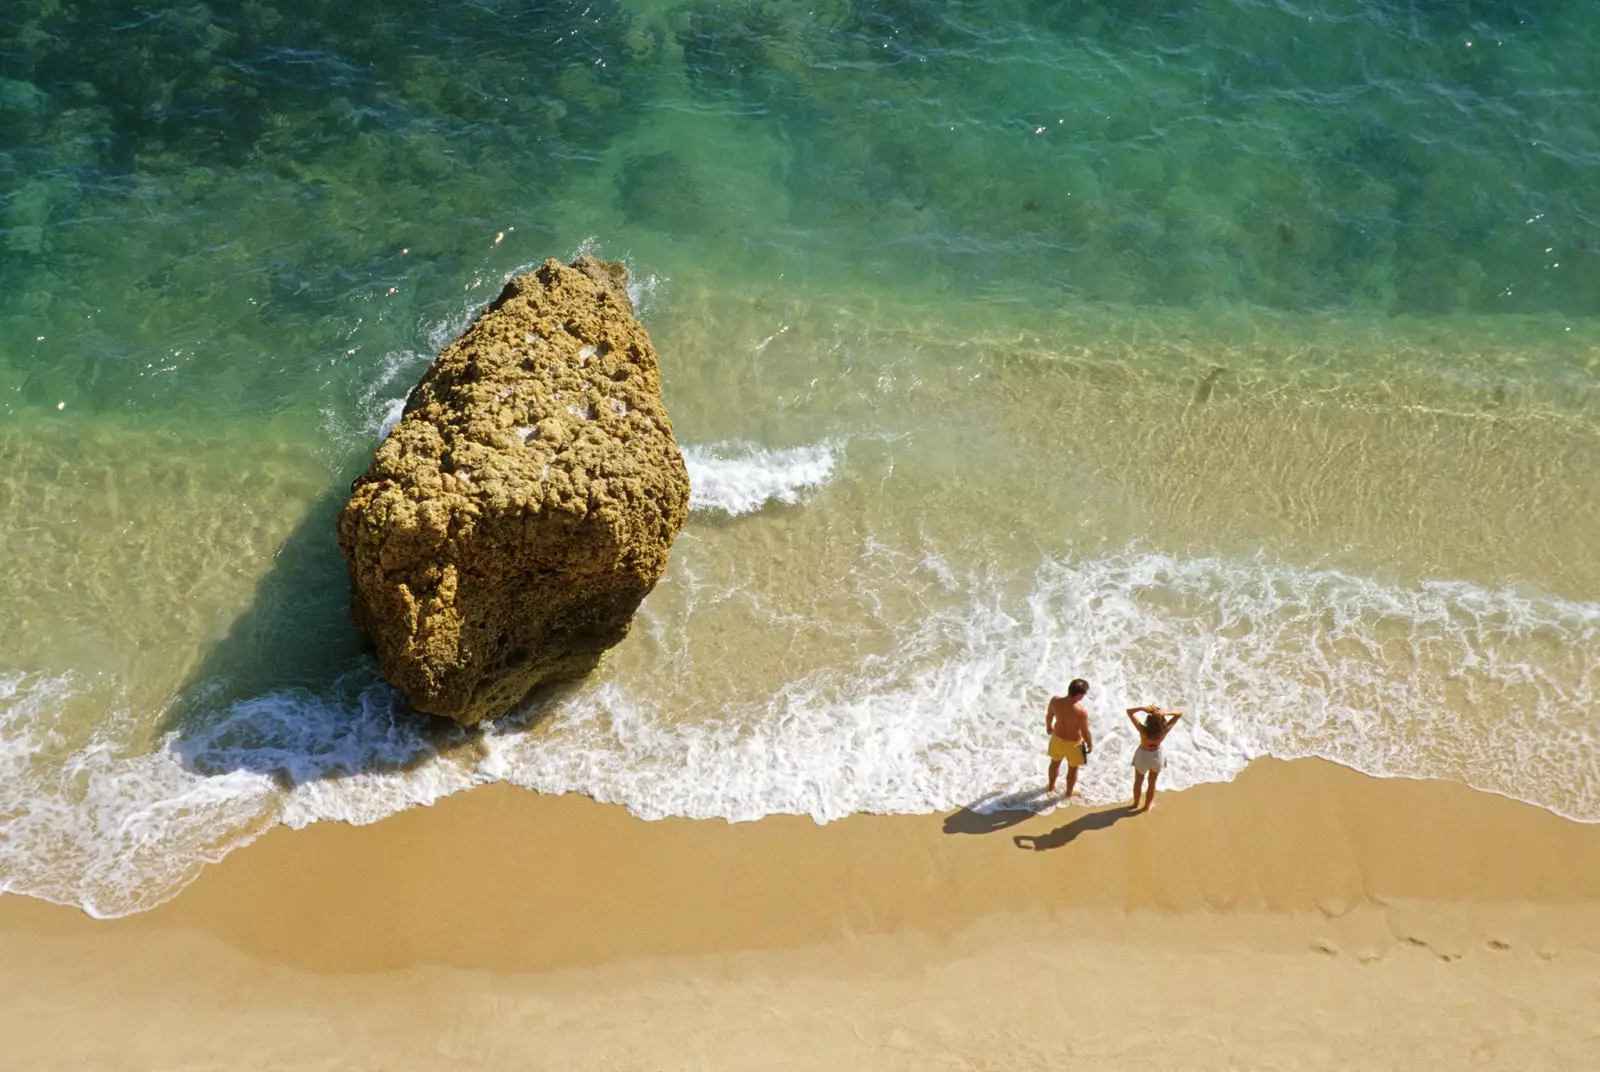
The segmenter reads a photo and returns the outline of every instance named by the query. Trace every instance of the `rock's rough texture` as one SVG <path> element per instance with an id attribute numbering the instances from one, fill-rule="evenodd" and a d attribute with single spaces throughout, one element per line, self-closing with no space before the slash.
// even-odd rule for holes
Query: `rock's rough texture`
<path id="1" fill-rule="evenodd" d="M 690 485 L 661 396 L 658 359 L 625 291 L 626 269 L 585 256 L 569 267 L 554 260 L 513 280 L 468 331 L 439 355 L 410 396 L 402 419 L 382 444 L 366 474 L 357 480 L 336 527 L 352 578 L 352 611 L 357 624 L 375 642 L 384 674 L 418 709 L 469 724 L 505 711 L 539 683 L 583 674 L 626 634 L 631 616 L 663 572 L 669 546 L 685 520 Z"/>

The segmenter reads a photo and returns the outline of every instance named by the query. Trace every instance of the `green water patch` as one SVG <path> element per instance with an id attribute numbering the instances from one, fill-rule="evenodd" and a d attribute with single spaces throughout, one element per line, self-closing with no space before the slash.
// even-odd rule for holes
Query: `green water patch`
<path id="1" fill-rule="evenodd" d="M 1595 86 L 1589 72 L 1596 31 L 1581 4 L 1327 2 L 1300 7 L 1233 0 L 1205 4 L 730 0 L 683 3 L 379 3 L 354 14 L 324 2 L 66 6 L 21 0 L 0 16 L 0 334 L 26 400 L 43 405 L 65 378 L 85 405 L 107 397 L 154 405 L 171 397 L 146 375 L 166 364 L 215 382 L 216 392 L 257 407 L 328 387 L 314 367 L 340 351 L 330 325 L 419 316 L 486 261 L 486 246 L 515 225 L 521 257 L 496 253 L 501 269 L 595 238 L 612 249 L 646 252 L 669 277 L 715 262 L 733 275 L 888 282 L 938 295 L 1039 284 L 1065 300 L 1422 315 L 1456 312 L 1591 314 L 1596 311 Z"/>
<path id="2" fill-rule="evenodd" d="M 1070 293 L 1093 299 L 1180 303 L 1228 297 L 1286 309 L 1365 305 L 1385 311 L 1591 309 L 1593 204 L 1583 177 L 1594 164 L 1593 86 L 1583 71 L 1593 32 L 1575 7 L 1432 9 L 1374 3 L 1289 6 L 1234 2 L 1192 5 L 867 3 L 826 6 L 812 18 L 787 18 L 782 4 L 702 2 L 678 6 L 658 18 L 663 54 L 679 50 L 694 98 L 768 123 L 791 152 L 784 171 L 793 222 L 822 233 L 884 272 L 912 274 L 921 258 L 931 279 L 962 283 L 1042 275 Z"/>

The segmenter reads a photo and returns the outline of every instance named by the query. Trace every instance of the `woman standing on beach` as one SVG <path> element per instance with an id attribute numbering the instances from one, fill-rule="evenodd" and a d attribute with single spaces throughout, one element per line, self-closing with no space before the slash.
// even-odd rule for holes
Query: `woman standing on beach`
<path id="1" fill-rule="evenodd" d="M 1178 719 L 1182 716 L 1182 712 L 1164 713 L 1156 704 L 1127 708 L 1127 715 L 1141 738 L 1135 751 L 1132 764 L 1134 769 L 1133 809 L 1148 811 L 1153 804 L 1158 776 L 1164 766 L 1162 743 Z M 1143 724 L 1134 717 L 1136 713 L 1145 713 Z M 1141 791 L 1144 795 L 1142 807 L 1140 803 Z M 1147 774 L 1149 781 L 1146 789 L 1145 781 Z"/>

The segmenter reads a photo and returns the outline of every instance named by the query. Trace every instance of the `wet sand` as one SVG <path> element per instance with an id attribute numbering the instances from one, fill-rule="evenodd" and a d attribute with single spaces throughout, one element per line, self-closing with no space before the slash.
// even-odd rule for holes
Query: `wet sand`
<path id="1" fill-rule="evenodd" d="M 1589 1068 L 1600 1038 L 1600 829 L 1451 783 L 1372 779 L 1319 761 L 1258 761 L 1236 782 L 1163 795 L 1150 815 L 1068 806 L 1048 815 L 858 816 L 825 826 L 789 816 L 748 824 L 635 820 L 617 807 L 490 786 L 362 828 L 333 824 L 273 832 L 209 870 L 176 900 L 141 915 L 110 922 L 21 897 L 0 897 L 0 1029 L 8 1068 L 810 1068 L 1025 1069 L 1085 1058 L 1121 1067 L 1423 1068 L 1506 1061 L 1519 1068 Z"/>

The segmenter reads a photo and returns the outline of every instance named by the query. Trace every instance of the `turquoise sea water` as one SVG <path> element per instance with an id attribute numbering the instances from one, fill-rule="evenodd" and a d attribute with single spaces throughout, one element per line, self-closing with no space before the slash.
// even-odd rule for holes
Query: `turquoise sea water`
<path id="1" fill-rule="evenodd" d="M 9 1 L 0 12 L 0 617 L 0 888 L 122 913 L 168 898 L 201 866 L 277 822 L 374 818 L 489 778 L 620 801 L 644 816 L 927 811 L 1024 792 L 1039 778 L 1041 700 L 1072 676 L 1090 676 L 1105 743 L 1086 779 L 1093 800 L 1125 791 L 1119 707 L 1152 700 L 1190 710 L 1170 774 L 1174 786 L 1233 776 L 1252 755 L 1322 755 L 1377 774 L 1451 776 L 1586 820 L 1600 819 L 1595 703 L 1600 652 L 1600 19 L 1579 0 L 823 2 L 173 3 Z M 695 485 L 695 512 L 633 634 L 593 679 L 474 735 L 430 726 L 396 703 L 349 624 L 331 517 L 425 362 L 521 267 L 587 250 L 628 263 Z"/>

